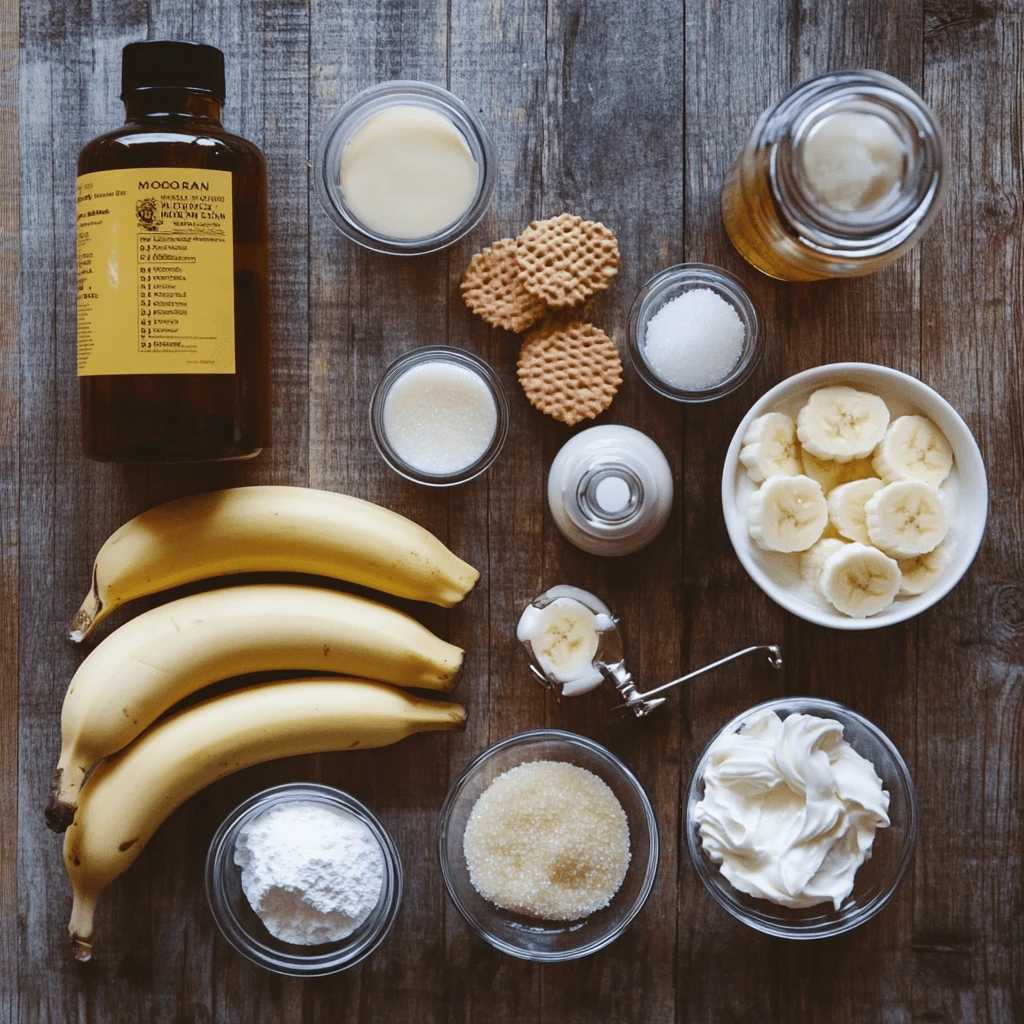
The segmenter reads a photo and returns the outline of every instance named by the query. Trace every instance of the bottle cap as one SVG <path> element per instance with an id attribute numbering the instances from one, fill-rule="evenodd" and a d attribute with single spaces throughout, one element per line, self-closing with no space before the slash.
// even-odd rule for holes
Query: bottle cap
<path id="1" fill-rule="evenodd" d="M 225 97 L 224 55 L 217 47 L 185 41 L 145 41 L 126 44 L 122 52 L 121 100 L 134 91 L 155 88 L 182 88 L 206 92 L 223 101 Z"/>

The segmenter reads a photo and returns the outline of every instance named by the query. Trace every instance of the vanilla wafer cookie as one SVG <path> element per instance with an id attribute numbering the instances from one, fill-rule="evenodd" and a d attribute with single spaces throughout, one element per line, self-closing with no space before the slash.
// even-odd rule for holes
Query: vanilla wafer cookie
<path id="1" fill-rule="evenodd" d="M 505 238 L 497 241 L 473 256 L 462 278 L 461 289 L 464 301 L 471 310 L 493 326 L 518 333 L 527 329 L 543 316 L 547 309 L 543 300 L 527 291 L 518 277 L 519 269 L 516 257 L 517 243 L 516 239 Z"/>
<path id="2" fill-rule="evenodd" d="M 529 333 L 522 347 L 518 362 L 518 376 L 526 397 L 535 408 L 571 426 L 587 418 L 592 419 L 609 407 L 622 381 L 622 365 L 615 345 L 605 332 L 589 323 L 547 321 Z"/>
<path id="3" fill-rule="evenodd" d="M 595 292 L 606 289 L 617 272 L 620 252 L 614 234 L 602 224 L 565 213 L 556 217 L 534 222 L 519 236 L 516 257 L 520 269 L 519 278 L 527 291 L 541 298 L 553 309 L 577 305 Z"/>

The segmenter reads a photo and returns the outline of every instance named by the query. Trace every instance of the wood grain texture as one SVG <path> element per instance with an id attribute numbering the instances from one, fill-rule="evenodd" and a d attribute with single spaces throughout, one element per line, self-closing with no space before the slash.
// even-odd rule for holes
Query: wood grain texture
<path id="1" fill-rule="evenodd" d="M 0 820 L 18 823 L 0 831 L 0 1024 L 202 1024 L 569 1021 L 1006 1024 L 1024 1021 L 1024 418 L 1022 13 L 1013 0 L 848 0 L 716 4 L 710 0 L 310 0 L 72 0 L 26 0 L 0 8 L 0 583 L 19 614 L 0 623 Z M 69 894 L 56 839 L 41 827 L 40 803 L 57 749 L 62 692 L 83 655 L 60 642 L 100 542 L 131 514 L 180 494 L 244 482 L 281 482 L 346 491 L 395 508 L 429 528 L 483 571 L 478 589 L 455 610 L 412 609 L 430 628 L 468 650 L 459 696 L 471 710 L 464 735 L 420 735 L 390 750 L 292 759 L 239 772 L 181 807 L 100 907 L 96 962 L 81 969 L 65 949 Z M 80 458 L 74 352 L 73 182 L 79 146 L 117 123 L 120 47 L 141 37 L 191 38 L 221 46 L 227 57 L 226 124 L 266 151 L 271 193 L 274 445 L 255 462 L 237 467 L 111 467 Z M 782 612 L 746 577 L 726 538 L 719 499 L 722 459 L 737 423 L 758 394 L 796 370 L 844 358 L 880 362 L 920 376 L 961 409 L 989 466 L 990 520 L 982 550 L 965 580 L 938 606 L 913 622 L 856 636 L 813 627 Z M 589 315 L 624 347 L 629 303 L 646 277 L 682 259 L 720 264 L 743 278 L 764 317 L 765 356 L 751 381 L 721 402 L 685 410 L 650 393 L 631 371 L 605 420 L 635 426 L 657 439 L 672 464 L 678 497 L 667 529 L 648 550 L 618 561 L 587 557 L 562 539 L 545 508 L 546 467 L 571 432 L 529 409 L 515 382 L 516 341 L 468 314 L 457 287 L 471 252 L 563 208 L 606 222 L 621 239 L 621 273 Z M 921 835 L 913 870 L 886 911 L 851 935 L 811 946 L 766 939 L 732 920 L 708 896 L 688 861 L 681 809 L 693 762 L 718 727 L 752 702 L 785 693 L 833 696 L 877 721 L 907 756 L 921 799 Z M 576 730 L 611 746 L 651 793 L 663 841 L 659 877 L 646 909 L 614 947 L 577 964 L 541 968 L 500 955 L 475 936 L 447 901 L 435 860 L 436 813 L 450 784 L 473 755 L 507 734 L 544 725 Z M 949 203 L 922 246 L 882 273 L 855 281 L 789 286 L 760 277 L 731 249 L 718 216 L 720 180 L 760 112 L 803 78 L 851 65 L 882 68 L 923 92 L 944 126 L 952 163 Z M 266 974 L 235 955 L 215 931 L 202 890 L 203 860 L 212 832 L 231 808 L 261 787 L 303 778 L 337 785 L 370 804 L 396 839 L 406 871 L 406 901 L 391 937 L 364 965 L 337 977 L 303 983 Z M 500 170 L 495 202 L 469 238 L 445 253 L 403 261 L 352 247 L 331 227 L 311 189 L 311 160 L 324 125 L 347 97 L 391 77 L 445 84 L 482 115 L 496 141 Z M 493 364 L 512 402 L 509 446 L 488 475 L 452 492 L 419 488 L 389 473 L 373 451 L 365 409 L 378 376 L 399 353 L 433 342 L 469 348 Z M 562 581 L 601 593 L 623 619 L 632 670 L 649 686 L 752 642 L 781 640 L 788 658 L 784 677 L 740 662 L 672 698 L 659 716 L 642 723 L 612 719 L 606 694 L 559 704 L 529 680 L 513 627 L 532 596 Z"/>
<path id="2" fill-rule="evenodd" d="M 19 585 L 18 468 L 20 394 L 18 312 L 20 210 L 18 180 L 19 175 L 18 136 L 19 12 L 17 4 L 0 5 L 0 276 L 0 464 L 0 591 L 9 610 L 17 606 Z M 18 617 L 13 612 L 0 620 L 0 820 L 10 823 L 18 821 Z M 18 1014 L 19 997 L 16 975 L 2 967 L 17 961 L 18 853 L 17 828 L 0 829 L 0 1021 L 14 1021 Z"/>

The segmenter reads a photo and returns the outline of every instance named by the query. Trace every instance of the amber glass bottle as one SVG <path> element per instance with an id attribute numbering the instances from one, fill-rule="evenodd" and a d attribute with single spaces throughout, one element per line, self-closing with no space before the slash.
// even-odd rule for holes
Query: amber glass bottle
<path id="1" fill-rule="evenodd" d="M 176 41 L 130 43 L 122 52 L 122 97 L 127 115 L 125 125 L 88 143 L 79 156 L 76 211 L 78 275 L 78 354 L 84 451 L 91 459 L 126 461 L 197 461 L 251 458 L 269 441 L 266 179 L 265 161 L 257 146 L 224 130 L 219 119 L 225 95 L 223 54 L 215 47 Z"/>

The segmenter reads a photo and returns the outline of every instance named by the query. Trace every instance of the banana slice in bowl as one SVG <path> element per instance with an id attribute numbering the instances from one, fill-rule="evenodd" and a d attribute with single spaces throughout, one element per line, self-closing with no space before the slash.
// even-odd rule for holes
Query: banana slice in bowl
<path id="1" fill-rule="evenodd" d="M 878 628 L 912 618 L 945 596 L 967 571 L 981 543 L 987 516 L 987 480 L 983 461 L 973 434 L 952 405 L 920 380 L 880 364 L 836 363 L 803 371 L 772 388 L 754 404 L 736 430 L 723 467 L 722 495 L 727 531 L 741 563 L 758 586 L 781 606 L 807 621 L 848 631 Z M 815 483 L 823 496 L 828 520 L 822 531 L 803 514 L 815 504 L 797 500 L 801 479 Z M 787 420 L 796 426 L 792 442 Z"/>

